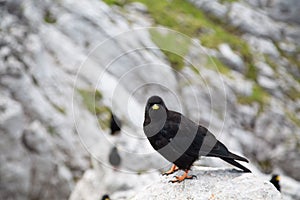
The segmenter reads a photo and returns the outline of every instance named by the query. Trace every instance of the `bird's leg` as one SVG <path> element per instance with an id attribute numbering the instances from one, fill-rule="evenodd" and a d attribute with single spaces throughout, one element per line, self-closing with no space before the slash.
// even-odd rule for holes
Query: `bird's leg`
<path id="1" fill-rule="evenodd" d="M 186 179 L 190 179 L 197 178 L 195 175 L 189 176 L 188 175 L 188 171 L 190 170 L 185 170 L 184 174 L 181 176 L 175 176 L 176 179 L 169 182 L 175 183 L 176 182 L 180 183 L 178 182 L 181 182 Z"/>
<path id="2" fill-rule="evenodd" d="M 162 175 L 169 175 L 179 170 L 178 169 L 178 168 L 174 163 L 171 168 L 170 167 L 170 171 L 169 169 L 168 171 L 163 173 Z"/>

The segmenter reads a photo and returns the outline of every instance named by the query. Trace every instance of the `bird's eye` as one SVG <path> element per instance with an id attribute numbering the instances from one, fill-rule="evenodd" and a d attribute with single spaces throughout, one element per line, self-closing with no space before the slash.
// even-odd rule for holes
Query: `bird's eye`
<path id="1" fill-rule="evenodd" d="M 159 105 L 155 104 L 152 106 L 153 111 L 154 110 L 158 110 L 159 109 Z"/>

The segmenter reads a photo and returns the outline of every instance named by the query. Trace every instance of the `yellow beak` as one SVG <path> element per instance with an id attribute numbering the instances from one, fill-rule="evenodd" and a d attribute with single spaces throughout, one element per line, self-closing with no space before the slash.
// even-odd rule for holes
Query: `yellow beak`
<path id="1" fill-rule="evenodd" d="M 152 107 L 153 110 L 155 110 L 159 109 L 159 106 L 156 104 L 155 103 Z"/>
<path id="2" fill-rule="evenodd" d="M 276 179 L 278 181 L 280 181 L 280 176 L 277 176 Z"/>

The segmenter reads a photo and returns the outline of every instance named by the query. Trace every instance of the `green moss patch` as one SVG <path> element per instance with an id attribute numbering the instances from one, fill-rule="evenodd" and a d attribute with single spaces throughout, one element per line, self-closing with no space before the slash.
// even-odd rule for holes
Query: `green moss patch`
<path id="1" fill-rule="evenodd" d="M 269 159 L 265 159 L 267 160 L 258 161 L 258 165 L 263 172 L 266 173 L 271 173 L 273 169 L 273 164 L 271 160 Z"/>
<path id="2" fill-rule="evenodd" d="M 47 23 L 52 24 L 56 23 L 57 20 L 56 19 L 54 15 L 48 10 L 47 9 L 44 13 L 44 21 Z"/>
<path id="3" fill-rule="evenodd" d="M 83 100 L 83 102 L 87 108 L 90 112 L 96 114 L 96 104 L 100 101 L 102 100 L 102 93 L 101 95 L 100 91 L 96 90 L 78 89 L 78 91 L 81 96 Z"/>
<path id="4" fill-rule="evenodd" d="M 50 126 L 47 127 L 47 131 L 50 135 L 54 136 L 59 134 L 56 132 L 56 128 L 55 127 L 50 125 Z"/>
<path id="5" fill-rule="evenodd" d="M 105 129 L 109 127 L 110 116 L 111 111 L 110 108 L 104 105 L 103 104 L 101 100 L 102 100 L 102 95 L 100 91 L 96 90 L 82 89 L 78 89 L 78 91 L 82 98 L 83 102 L 86 107 L 92 114 L 96 115 L 99 123 L 102 129 Z"/>
<path id="6" fill-rule="evenodd" d="M 124 6 L 124 5 L 126 1 L 127 0 L 103 0 L 105 3 L 111 6 L 111 5 Z"/>
<path id="7" fill-rule="evenodd" d="M 289 111 L 287 111 L 285 112 L 287 117 L 297 126 L 300 127 L 300 119 L 293 113 Z"/>
<path id="8" fill-rule="evenodd" d="M 157 25 L 161 25 L 184 34 L 191 37 L 200 39 L 201 44 L 209 48 L 218 48 L 219 45 L 223 43 L 228 43 L 233 50 L 246 62 L 247 70 L 245 76 L 250 79 L 256 81 L 257 75 L 257 71 L 254 65 L 254 60 L 249 47 L 247 43 L 239 37 L 241 33 L 235 28 L 229 25 L 202 11 L 186 0 L 170 0 L 172 1 L 164 0 L 159 1 L 147 0 L 105 0 L 108 4 L 123 5 L 132 2 L 140 2 L 144 4 L 148 7 L 149 13 Z M 183 58 L 177 55 L 185 55 L 183 54 L 176 54 L 176 52 L 181 51 L 186 52 L 186 41 L 181 45 L 173 41 L 176 41 L 176 37 L 166 38 L 158 33 L 152 32 L 151 34 L 154 42 L 162 49 L 172 49 L 172 52 L 163 50 L 172 65 L 176 69 L 181 69 L 184 65 Z M 237 0 L 225 0 L 221 3 L 232 2 Z"/>
<path id="9" fill-rule="evenodd" d="M 277 63 L 268 55 L 264 55 L 264 59 L 267 64 L 275 71 L 277 71 Z"/>
<path id="10" fill-rule="evenodd" d="M 231 70 L 218 59 L 219 58 L 213 57 L 208 57 L 207 60 L 206 66 L 209 68 L 216 70 L 222 74 L 227 75 L 229 75 Z"/>
<path id="11" fill-rule="evenodd" d="M 234 51 L 240 55 L 247 65 L 248 69 L 245 75 L 248 79 L 256 80 L 256 75 L 257 73 L 253 63 L 253 58 L 248 44 L 239 37 L 240 33 L 237 29 L 223 23 L 198 9 L 192 4 L 185 0 L 174 0 L 170 1 L 164 0 L 152 2 L 154 0 L 127 0 L 126 3 L 138 1 L 145 4 L 148 8 L 150 14 L 155 21 L 156 24 L 165 26 L 191 37 L 198 38 L 204 46 L 211 48 L 217 48 L 222 43 L 228 43 Z M 167 56 L 177 69 L 183 65 L 183 60 L 175 56 L 167 55 Z M 175 44 L 177 49 L 183 48 L 180 46 Z"/>
<path id="12" fill-rule="evenodd" d="M 227 3 L 239 2 L 239 0 L 220 0 L 221 5 L 222 4 Z"/>
<path id="13" fill-rule="evenodd" d="M 53 103 L 52 106 L 59 112 L 64 115 L 66 114 L 66 112 L 65 108 L 64 108 Z"/>
<path id="14" fill-rule="evenodd" d="M 300 93 L 296 88 L 292 87 L 290 89 L 289 87 L 289 91 L 288 89 L 285 93 L 291 100 L 295 101 L 299 99 L 300 99 Z"/>
<path id="15" fill-rule="evenodd" d="M 298 58 L 298 56 L 300 53 L 300 48 L 299 46 L 293 54 L 289 54 L 284 51 L 280 48 L 278 43 L 274 43 L 274 45 L 275 45 L 277 49 L 280 53 L 281 56 L 286 58 L 290 63 L 296 66 L 300 69 L 300 62 Z"/>
<path id="16" fill-rule="evenodd" d="M 158 46 L 167 57 L 170 62 L 172 67 L 177 70 L 181 70 L 184 66 L 184 62 L 183 58 L 187 53 L 189 49 L 189 47 L 191 43 L 191 39 L 185 36 L 180 33 L 166 29 L 154 28 L 155 29 L 150 29 L 151 38 L 154 43 Z"/>
<path id="17" fill-rule="evenodd" d="M 252 92 L 250 96 L 237 96 L 237 99 L 240 104 L 251 104 L 256 102 L 257 103 L 260 105 L 260 109 L 259 112 L 263 111 L 264 106 L 267 102 L 268 103 L 269 98 L 269 94 L 260 87 L 259 85 L 255 84 L 252 89 Z"/>

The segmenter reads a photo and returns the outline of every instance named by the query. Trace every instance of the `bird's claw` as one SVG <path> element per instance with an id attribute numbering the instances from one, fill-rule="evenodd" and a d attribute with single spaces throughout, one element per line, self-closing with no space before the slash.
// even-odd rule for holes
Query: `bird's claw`
<path id="1" fill-rule="evenodd" d="M 179 183 L 186 179 L 191 179 L 196 178 L 197 180 L 197 176 L 195 175 L 188 176 L 184 175 L 182 176 L 173 176 L 177 179 L 168 181 L 172 183 L 178 182 Z"/>
<path id="2" fill-rule="evenodd" d="M 163 175 L 161 176 L 167 176 L 174 173 L 175 172 L 165 172 L 161 174 Z"/>
<path id="3" fill-rule="evenodd" d="M 174 164 L 169 171 L 162 173 L 163 177 L 165 174 L 167 176 L 174 173 L 175 172 L 179 170 L 178 167 L 177 168 Z"/>
<path id="4" fill-rule="evenodd" d="M 192 175 L 191 178 L 188 179 L 191 179 L 196 178 L 197 180 L 197 176 L 196 175 Z"/>

